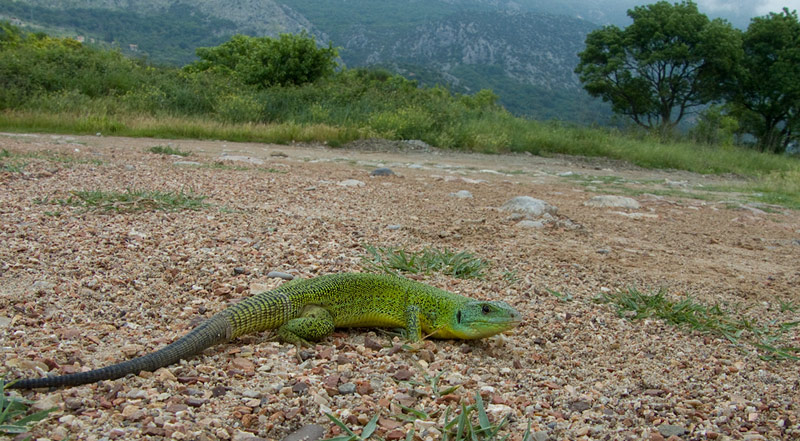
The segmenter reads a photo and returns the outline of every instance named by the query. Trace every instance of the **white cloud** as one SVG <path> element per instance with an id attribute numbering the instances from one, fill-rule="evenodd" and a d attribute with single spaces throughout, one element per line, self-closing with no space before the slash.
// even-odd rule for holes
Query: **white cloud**
<path id="1" fill-rule="evenodd" d="M 790 1 L 770 0 L 759 2 L 755 9 L 756 11 L 756 15 L 765 15 L 770 12 L 780 12 L 784 7 L 788 7 L 790 11 L 795 10 L 800 11 L 800 1 Z"/>

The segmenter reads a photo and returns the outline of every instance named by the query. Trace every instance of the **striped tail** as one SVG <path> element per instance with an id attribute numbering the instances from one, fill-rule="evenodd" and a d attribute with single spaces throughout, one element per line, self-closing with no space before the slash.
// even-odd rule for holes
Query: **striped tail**
<path id="1" fill-rule="evenodd" d="M 161 349 L 149 354 L 106 367 L 85 372 L 56 376 L 18 380 L 6 385 L 10 389 L 25 389 L 73 386 L 120 378 L 129 374 L 136 374 L 142 371 L 153 371 L 197 354 L 211 346 L 228 341 L 231 337 L 232 332 L 228 313 L 224 311 L 205 321 L 181 338 Z"/>

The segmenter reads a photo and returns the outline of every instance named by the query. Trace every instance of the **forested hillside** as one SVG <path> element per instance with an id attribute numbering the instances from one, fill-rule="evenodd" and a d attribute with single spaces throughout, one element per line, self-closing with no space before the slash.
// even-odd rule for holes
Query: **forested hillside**
<path id="1" fill-rule="evenodd" d="M 537 14 L 505 4 L 471 0 L 449 2 L 409 0 L 388 3 L 371 0 L 300 0 L 264 1 L 242 0 L 230 2 L 207 0 L 192 2 L 157 0 L 132 1 L 122 0 L 30 0 L 22 1 L 0 0 L 0 15 L 26 28 L 66 36 L 83 36 L 87 41 L 107 47 L 117 47 L 125 53 L 146 58 L 152 62 L 182 65 L 195 60 L 196 47 L 217 45 L 237 33 L 275 36 L 283 32 L 296 33 L 305 29 L 321 43 L 331 42 L 340 49 L 341 59 L 346 67 L 381 66 L 428 85 L 443 84 L 458 92 L 471 93 L 486 88 L 496 91 L 500 103 L 516 114 L 542 119 L 558 119 L 585 123 L 608 122 L 610 114 L 607 106 L 589 97 L 580 87 L 573 70 L 585 37 L 595 26 L 589 22 L 565 16 Z"/>

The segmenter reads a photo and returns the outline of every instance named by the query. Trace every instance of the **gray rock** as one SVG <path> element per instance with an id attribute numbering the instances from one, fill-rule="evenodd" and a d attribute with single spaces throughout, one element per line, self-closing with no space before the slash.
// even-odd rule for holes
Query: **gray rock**
<path id="1" fill-rule="evenodd" d="M 550 438 L 546 431 L 537 431 L 533 433 L 533 440 L 536 441 L 548 441 Z"/>
<path id="2" fill-rule="evenodd" d="M 545 228 L 545 222 L 542 220 L 522 220 L 516 224 L 517 227 L 524 228 L 542 229 Z"/>
<path id="3" fill-rule="evenodd" d="M 315 441 L 320 439 L 325 433 L 326 429 L 319 425 L 313 424 L 309 424 L 294 432 L 285 437 L 282 441 Z"/>
<path id="4" fill-rule="evenodd" d="M 658 431 L 663 437 L 668 438 L 673 435 L 679 437 L 686 433 L 686 429 L 682 426 L 674 425 L 663 424 L 663 425 L 658 426 Z"/>
<path id="5" fill-rule="evenodd" d="M 506 211 L 521 213 L 525 214 L 529 217 L 539 217 L 546 213 L 555 214 L 557 213 L 558 208 L 542 200 L 526 196 L 517 196 L 506 202 L 500 209 Z"/>
<path id="6" fill-rule="evenodd" d="M 351 383 L 347 382 L 349 383 L 344 383 L 339 385 L 338 388 L 338 392 L 343 395 L 351 394 L 355 393 L 356 389 L 356 385 L 353 383 Z"/>
<path id="7" fill-rule="evenodd" d="M 378 168 L 374 170 L 370 173 L 370 176 L 391 176 L 396 174 L 390 169 L 388 168 L 383 167 L 385 168 Z"/>
<path id="8" fill-rule="evenodd" d="M 460 191 L 448 194 L 450 196 L 462 199 L 473 198 L 473 197 L 472 193 L 466 190 L 460 190 Z"/>
<path id="9" fill-rule="evenodd" d="M 291 274 L 283 272 L 275 271 L 270 271 L 267 275 L 268 278 L 280 278 L 286 280 L 293 280 L 294 276 Z"/>
<path id="10" fill-rule="evenodd" d="M 0 329 L 7 328 L 8 328 L 12 321 L 12 319 L 8 317 L 2 316 L 0 316 Z"/>
<path id="11" fill-rule="evenodd" d="M 177 161 L 173 162 L 173 165 L 180 166 L 199 166 L 203 165 L 199 162 L 193 161 Z"/>
<path id="12" fill-rule="evenodd" d="M 632 209 L 640 209 L 640 204 L 635 200 L 628 197 L 612 195 L 600 195 L 592 198 L 584 203 L 585 206 L 596 207 L 608 207 Z"/>
<path id="13" fill-rule="evenodd" d="M 366 185 L 363 181 L 361 181 L 353 179 L 348 179 L 350 180 L 346 180 L 338 182 L 337 185 L 345 187 L 362 187 Z"/>
<path id="14" fill-rule="evenodd" d="M 38 280 L 40 281 L 35 281 L 32 286 L 32 287 L 35 292 L 39 292 L 51 290 L 56 286 L 55 283 L 50 282 L 42 280 Z"/>
<path id="15" fill-rule="evenodd" d="M 247 156 L 237 155 L 222 155 L 220 158 L 221 160 L 247 163 L 255 165 L 263 165 L 265 162 L 261 159 Z"/>
<path id="16" fill-rule="evenodd" d="M 402 225 L 394 224 L 390 225 L 389 224 L 386 228 L 393 231 L 400 230 L 402 227 Z"/>

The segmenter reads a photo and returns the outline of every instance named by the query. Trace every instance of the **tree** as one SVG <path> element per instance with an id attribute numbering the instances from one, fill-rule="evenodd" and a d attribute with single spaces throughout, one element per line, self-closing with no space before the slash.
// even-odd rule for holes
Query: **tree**
<path id="1" fill-rule="evenodd" d="M 742 67 L 729 91 L 729 99 L 736 106 L 738 114 L 746 132 L 756 137 L 758 141 L 757 145 L 760 150 L 781 153 L 785 151 L 787 147 L 800 133 L 800 22 L 796 11 L 790 12 L 786 8 L 780 13 L 771 13 L 767 16 L 754 18 L 744 35 L 742 44 L 744 52 Z"/>
<path id="2" fill-rule="evenodd" d="M 277 38 L 236 35 L 227 42 L 219 46 L 207 48 L 198 48 L 196 52 L 200 60 L 186 67 L 193 71 L 213 70 L 234 76 L 244 83 L 262 88 L 273 86 L 298 85 L 315 81 L 334 72 L 338 51 L 329 43 L 328 47 L 318 47 L 314 38 L 304 32 L 298 35 L 282 34 Z"/>
<path id="3" fill-rule="evenodd" d="M 691 1 L 673 4 L 661 1 L 654 4 L 636 7 L 628 12 L 634 23 L 624 29 L 611 25 L 591 32 L 586 39 L 586 49 L 579 54 L 580 60 L 576 70 L 585 88 L 591 95 L 610 102 L 614 111 L 629 117 L 640 126 L 665 132 L 671 131 L 689 111 L 715 99 L 721 91 L 720 79 L 726 78 L 737 64 L 741 56 L 739 33 L 726 22 L 718 19 L 711 21 Z"/>

